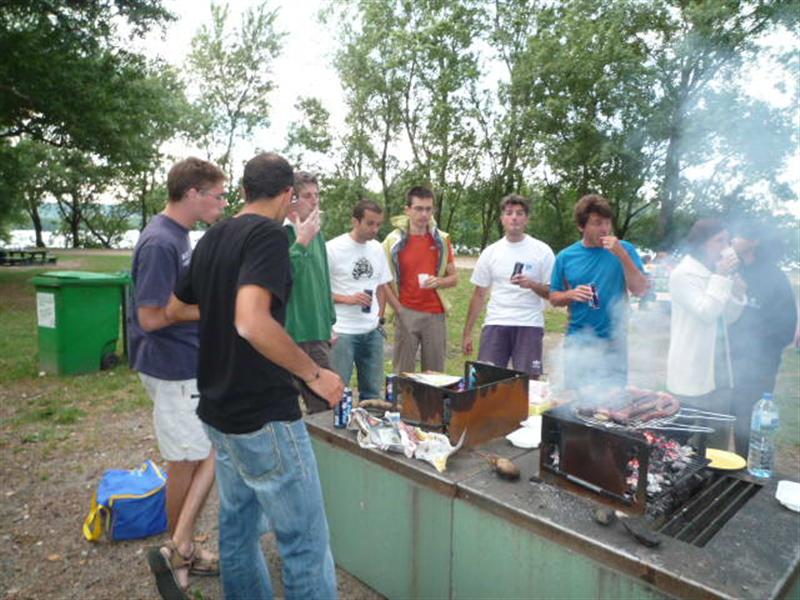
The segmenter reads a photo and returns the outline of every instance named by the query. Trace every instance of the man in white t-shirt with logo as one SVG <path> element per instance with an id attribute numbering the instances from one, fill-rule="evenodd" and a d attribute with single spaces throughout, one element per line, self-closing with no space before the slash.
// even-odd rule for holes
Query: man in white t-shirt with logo
<path id="1" fill-rule="evenodd" d="M 334 369 L 347 384 L 351 380 L 354 364 L 357 372 L 359 401 L 381 398 L 384 374 L 384 337 L 382 328 L 386 297 L 385 284 L 393 280 L 383 247 L 375 239 L 383 222 L 383 208 L 371 200 L 360 200 L 355 206 L 352 213 L 352 230 L 327 242 L 326 247 L 336 318 L 333 328 L 338 339 L 332 350 L 331 361 Z"/>
<path id="2" fill-rule="evenodd" d="M 512 194 L 503 198 L 500 203 L 501 223 L 505 234 L 503 238 L 486 248 L 479 257 L 471 278 L 475 288 L 470 303 L 463 335 L 462 348 L 465 356 L 473 352 L 473 328 L 491 290 L 486 317 L 481 334 L 479 359 L 505 368 L 510 359 L 514 369 L 536 375 L 541 368 L 544 327 L 544 311 L 549 293 L 551 273 L 555 259 L 554 254 L 548 245 L 526 234 L 529 217 L 530 202 L 522 196 Z"/>

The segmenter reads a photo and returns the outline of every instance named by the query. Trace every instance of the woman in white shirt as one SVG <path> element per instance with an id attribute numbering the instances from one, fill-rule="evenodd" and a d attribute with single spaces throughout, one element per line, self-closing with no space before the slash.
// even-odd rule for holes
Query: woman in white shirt
<path id="1" fill-rule="evenodd" d="M 720 220 L 703 219 L 696 222 L 687 237 L 688 252 L 671 273 L 669 283 L 672 304 L 670 344 L 667 367 L 667 389 L 687 404 L 710 411 L 731 414 L 730 389 L 733 385 L 727 332 L 727 325 L 738 318 L 743 308 L 741 280 L 736 280 L 735 275 L 739 262 L 729 242 L 729 234 Z M 717 426 L 720 433 L 709 440 L 709 445 L 728 447 L 727 430 Z"/>

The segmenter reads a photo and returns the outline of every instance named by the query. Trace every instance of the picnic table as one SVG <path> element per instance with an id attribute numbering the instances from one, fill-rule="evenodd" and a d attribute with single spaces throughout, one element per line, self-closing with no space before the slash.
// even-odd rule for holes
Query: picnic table
<path id="1" fill-rule="evenodd" d="M 0 248 L 0 266 L 23 266 L 36 265 L 55 264 L 57 260 L 56 256 L 50 254 L 48 250 L 39 248 L 24 249 Z"/>

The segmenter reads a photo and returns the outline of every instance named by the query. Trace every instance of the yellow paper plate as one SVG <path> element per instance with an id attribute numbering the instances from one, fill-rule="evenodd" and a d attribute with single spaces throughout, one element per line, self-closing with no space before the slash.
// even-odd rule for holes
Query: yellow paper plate
<path id="1" fill-rule="evenodd" d="M 746 467 L 746 460 L 742 457 L 732 452 L 711 448 L 706 448 L 706 456 L 711 462 L 708 466 L 712 468 L 724 470 L 738 470 Z"/>

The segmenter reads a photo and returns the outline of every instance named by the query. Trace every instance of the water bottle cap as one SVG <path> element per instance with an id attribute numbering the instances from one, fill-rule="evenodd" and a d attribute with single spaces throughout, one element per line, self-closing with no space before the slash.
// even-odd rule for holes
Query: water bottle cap
<path id="1" fill-rule="evenodd" d="M 763 393 L 762 399 L 765 399 L 771 401 L 773 400 L 773 394 L 768 392 L 764 392 L 766 393 Z"/>

